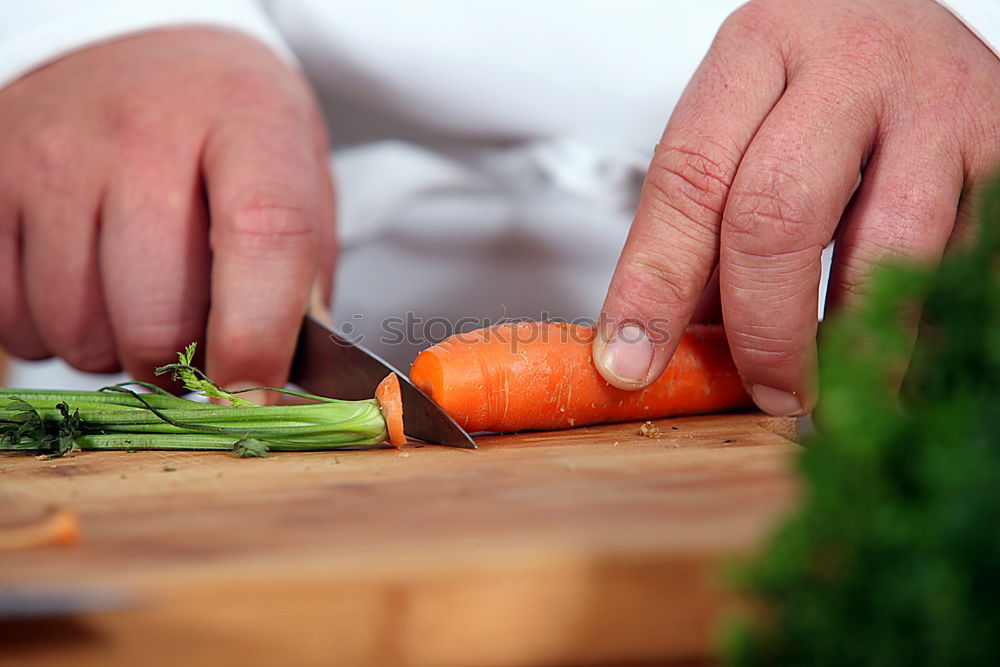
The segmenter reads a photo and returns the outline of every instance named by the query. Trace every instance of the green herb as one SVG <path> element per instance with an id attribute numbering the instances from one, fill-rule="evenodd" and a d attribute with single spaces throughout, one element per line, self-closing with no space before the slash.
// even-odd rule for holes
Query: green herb
<path id="1" fill-rule="evenodd" d="M 299 451 L 375 445 L 384 441 L 387 435 L 384 417 L 376 400 L 343 401 L 277 388 L 257 388 L 307 399 L 315 403 L 289 406 L 260 406 L 227 392 L 190 364 L 196 351 L 193 342 L 179 356 L 179 363 L 155 369 L 158 374 L 171 373 L 189 389 L 211 398 L 230 401 L 230 405 L 222 406 L 179 398 L 151 384 L 137 382 L 117 384 L 95 391 L 0 389 L 0 449 L 28 451 L 60 457 L 75 449 L 142 450 L 231 450 L 242 456 L 267 456 L 268 451 Z"/>
<path id="2" fill-rule="evenodd" d="M 800 506 L 774 536 L 765 553 L 741 572 L 742 587 L 759 601 L 758 615 L 731 625 L 725 654 L 730 665 L 861 666 L 939 665 L 992 666 L 1000 662 L 1000 180 L 989 187 L 981 203 L 981 224 L 976 245 L 948 256 L 934 272 L 899 266 L 880 271 L 864 309 L 825 327 L 821 348 L 821 430 L 801 455 L 798 467 L 806 483 Z M 922 302 L 925 322 L 915 348 L 902 399 L 896 398 L 892 380 L 906 365 L 912 342 L 901 322 Z"/>
<path id="3" fill-rule="evenodd" d="M 268 457 L 268 447 L 267 442 L 249 437 L 244 437 L 235 443 L 234 450 L 239 456 L 244 458 L 253 457 Z"/>
<path id="4" fill-rule="evenodd" d="M 228 392 L 206 376 L 203 372 L 191 365 L 196 351 L 196 343 L 191 342 L 183 352 L 178 353 L 179 363 L 156 368 L 155 375 L 162 375 L 171 372 L 173 380 L 181 382 L 185 388 L 192 392 L 200 393 L 210 399 L 216 399 L 229 400 L 231 407 L 248 407 L 255 404 Z"/>

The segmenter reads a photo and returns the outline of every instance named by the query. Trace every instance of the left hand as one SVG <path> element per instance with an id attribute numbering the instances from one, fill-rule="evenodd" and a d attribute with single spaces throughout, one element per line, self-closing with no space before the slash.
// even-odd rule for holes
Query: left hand
<path id="1" fill-rule="evenodd" d="M 771 414 L 802 415 L 817 401 L 815 344 L 822 249 L 836 236 L 837 243 L 827 305 L 849 304 L 864 291 L 874 267 L 890 258 L 935 263 L 968 214 L 970 196 L 1000 162 L 1000 60 L 958 20 L 933 0 L 753 0 L 728 18 L 670 119 L 648 171 L 638 211 L 604 304 L 593 360 L 610 384 L 627 389 L 641 389 L 662 374 L 712 275 L 718 267 L 722 313 L 734 360 L 757 406 Z"/>

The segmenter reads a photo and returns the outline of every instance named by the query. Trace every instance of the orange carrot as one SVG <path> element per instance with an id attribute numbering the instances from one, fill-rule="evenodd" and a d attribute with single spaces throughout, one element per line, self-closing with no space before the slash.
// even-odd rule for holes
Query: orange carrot
<path id="1" fill-rule="evenodd" d="M 404 433 L 403 410 L 399 380 L 395 373 L 391 373 L 380 382 L 376 389 L 375 396 L 379 403 L 386 422 L 389 443 L 397 447 L 406 444 L 407 439 Z"/>
<path id="2" fill-rule="evenodd" d="M 468 431 L 548 430 L 593 424 L 638 420 L 739 409 L 752 406 L 732 360 L 722 326 L 689 326 L 664 374 L 648 388 L 633 392 L 612 387 L 598 373 L 591 358 L 591 345 L 595 332 L 594 327 L 561 323 L 513 322 L 454 336 L 420 353 L 412 365 L 410 379 Z"/>
<path id="3" fill-rule="evenodd" d="M 0 529 L 0 552 L 54 546 L 74 546 L 79 542 L 80 536 L 79 518 L 76 512 L 68 508 L 57 508 L 39 522 L 30 525 Z"/>

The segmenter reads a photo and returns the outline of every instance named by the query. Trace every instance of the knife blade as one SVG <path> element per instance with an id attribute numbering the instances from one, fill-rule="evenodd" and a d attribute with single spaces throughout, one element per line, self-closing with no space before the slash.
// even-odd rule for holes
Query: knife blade
<path id="1" fill-rule="evenodd" d="M 0 622 L 9 620 L 67 616 L 87 613 L 125 610 L 138 606 L 139 602 L 137 597 L 123 590 L 96 588 L 89 585 L 57 587 L 8 587 L 0 584 Z"/>
<path id="2" fill-rule="evenodd" d="M 361 346 L 348 340 L 334 329 L 321 322 L 311 313 L 304 318 L 292 365 L 290 381 L 315 394 L 349 400 L 371 399 L 379 382 L 392 371 L 399 377 L 406 434 L 432 443 L 472 449 L 477 447 L 467 432 L 463 429 L 429 397 L 412 383 L 407 376 Z"/>

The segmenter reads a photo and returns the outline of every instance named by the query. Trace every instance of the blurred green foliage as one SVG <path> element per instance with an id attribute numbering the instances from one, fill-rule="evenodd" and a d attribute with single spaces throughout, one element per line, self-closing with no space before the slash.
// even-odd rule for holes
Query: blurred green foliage
<path id="1" fill-rule="evenodd" d="M 827 324 L 821 340 L 821 412 L 816 416 L 821 432 L 809 440 L 798 462 L 804 485 L 802 502 L 758 558 L 740 571 L 738 585 L 759 604 L 754 615 L 728 624 L 724 648 L 725 664 L 737 666 L 778 665 L 847 667 L 931 665 L 1000 666 L 1000 179 L 988 186 L 981 201 L 979 234 L 975 245 L 949 255 L 935 272 L 895 266 L 879 271 L 863 309 Z M 913 344 L 904 322 L 922 302 L 924 318 L 901 400 L 891 388 L 907 362 Z"/>

